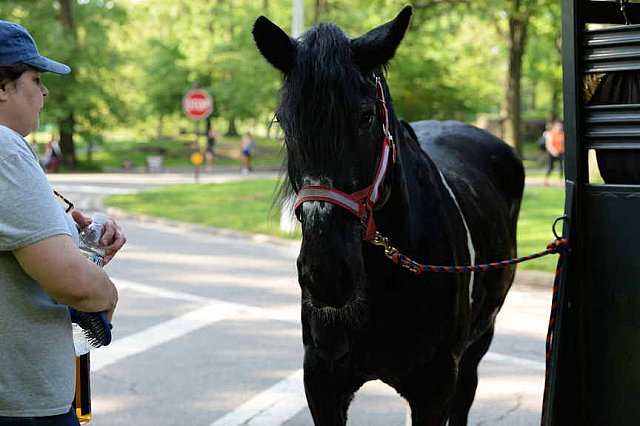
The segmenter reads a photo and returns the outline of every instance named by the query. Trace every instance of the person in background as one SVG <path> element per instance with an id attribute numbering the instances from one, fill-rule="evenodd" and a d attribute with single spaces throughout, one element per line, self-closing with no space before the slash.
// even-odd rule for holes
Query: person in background
<path id="1" fill-rule="evenodd" d="M 251 153 L 256 143 L 250 132 L 246 132 L 241 139 L 242 168 L 241 170 L 242 174 L 247 174 L 253 171 L 251 160 Z"/>
<path id="2" fill-rule="evenodd" d="M 41 56 L 33 39 L 26 29 L 13 23 L 0 20 L 0 415 L 0 425 L 27 426 L 78 426 L 79 422 L 72 408 L 75 386 L 75 356 L 69 307 L 86 312 L 104 312 L 110 322 L 118 299 L 116 287 L 104 271 L 84 257 L 79 249 L 78 229 L 85 227 L 92 221 L 79 212 L 63 208 L 40 165 L 38 158 L 24 138 L 39 126 L 39 116 L 49 92 L 41 79 L 41 73 L 68 74 L 70 67 Z M 127 241 L 122 231 L 112 218 L 108 220 L 101 242 L 106 246 L 105 265 Z"/>
<path id="3" fill-rule="evenodd" d="M 215 150 L 216 138 L 219 138 L 219 133 L 215 131 L 212 127 L 209 127 L 207 134 L 207 141 L 205 151 L 205 156 L 207 171 L 212 171 L 213 162 L 214 158 Z"/>
<path id="4" fill-rule="evenodd" d="M 560 177 L 563 178 L 563 167 L 564 145 L 564 133 L 562 123 L 558 122 L 554 122 L 549 130 L 545 134 L 545 145 L 548 156 L 548 164 L 546 174 L 545 173 L 544 185 L 548 187 L 548 180 L 553 170 L 556 163 L 558 164 L 559 168 Z"/>
<path id="5" fill-rule="evenodd" d="M 43 159 L 43 165 L 46 171 L 53 173 L 57 173 L 62 159 L 62 153 L 58 141 L 52 136 L 47 144 Z"/>

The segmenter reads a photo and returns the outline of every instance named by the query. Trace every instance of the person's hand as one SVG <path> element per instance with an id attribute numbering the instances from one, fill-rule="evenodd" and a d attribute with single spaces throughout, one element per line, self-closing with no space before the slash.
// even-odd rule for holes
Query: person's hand
<path id="1" fill-rule="evenodd" d="M 114 308 L 103 312 L 104 315 L 109 324 L 112 324 L 113 314 L 114 316 L 115 306 Z"/>
<path id="2" fill-rule="evenodd" d="M 109 217 L 108 221 L 104 224 L 104 232 L 101 239 L 101 243 L 105 248 L 105 256 L 103 261 L 103 265 L 107 265 L 109 262 L 122 247 L 126 242 L 126 238 L 121 228 L 117 225 L 113 219 Z M 72 217 L 82 230 L 91 223 L 91 218 L 84 216 L 81 212 L 73 210 L 72 213 Z"/>

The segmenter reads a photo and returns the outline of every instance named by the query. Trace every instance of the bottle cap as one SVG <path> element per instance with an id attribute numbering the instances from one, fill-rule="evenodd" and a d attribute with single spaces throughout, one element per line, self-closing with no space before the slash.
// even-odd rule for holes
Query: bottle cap
<path id="1" fill-rule="evenodd" d="M 102 213 L 97 212 L 96 214 L 95 212 L 92 218 L 92 222 L 97 224 L 104 225 L 108 220 L 108 216 Z"/>

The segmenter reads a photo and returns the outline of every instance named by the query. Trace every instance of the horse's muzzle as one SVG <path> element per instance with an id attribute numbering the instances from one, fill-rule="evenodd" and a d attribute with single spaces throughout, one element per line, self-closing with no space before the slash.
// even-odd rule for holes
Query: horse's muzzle
<path id="1" fill-rule="evenodd" d="M 337 309 L 343 308 L 354 300 L 356 292 L 358 277 L 362 276 L 361 268 L 363 263 L 355 261 L 349 261 L 347 257 L 340 256 L 335 253 L 325 253 L 321 256 L 318 252 L 311 255 L 303 247 L 297 262 L 299 284 L 304 292 L 311 296 L 311 301 L 316 308 L 323 308 L 327 307 Z"/>

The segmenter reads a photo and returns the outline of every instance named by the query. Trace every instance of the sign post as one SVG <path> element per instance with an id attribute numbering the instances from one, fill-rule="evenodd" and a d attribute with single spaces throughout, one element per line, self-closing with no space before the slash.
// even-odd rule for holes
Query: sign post
<path id="1" fill-rule="evenodd" d="M 202 162 L 203 155 L 202 155 L 198 140 L 199 134 L 199 121 L 203 120 L 209 117 L 213 110 L 213 99 L 205 90 L 199 89 L 192 89 L 184 97 L 182 103 L 183 110 L 188 117 L 195 121 L 195 147 L 190 159 L 194 167 L 194 179 L 197 184 L 199 181 L 199 173 Z"/>
<path id="2" fill-rule="evenodd" d="M 198 149 L 191 154 L 190 159 L 190 160 L 194 167 L 194 177 L 195 183 L 199 183 L 199 178 L 200 166 L 202 165 L 203 161 L 203 156 L 202 154 Z"/>

